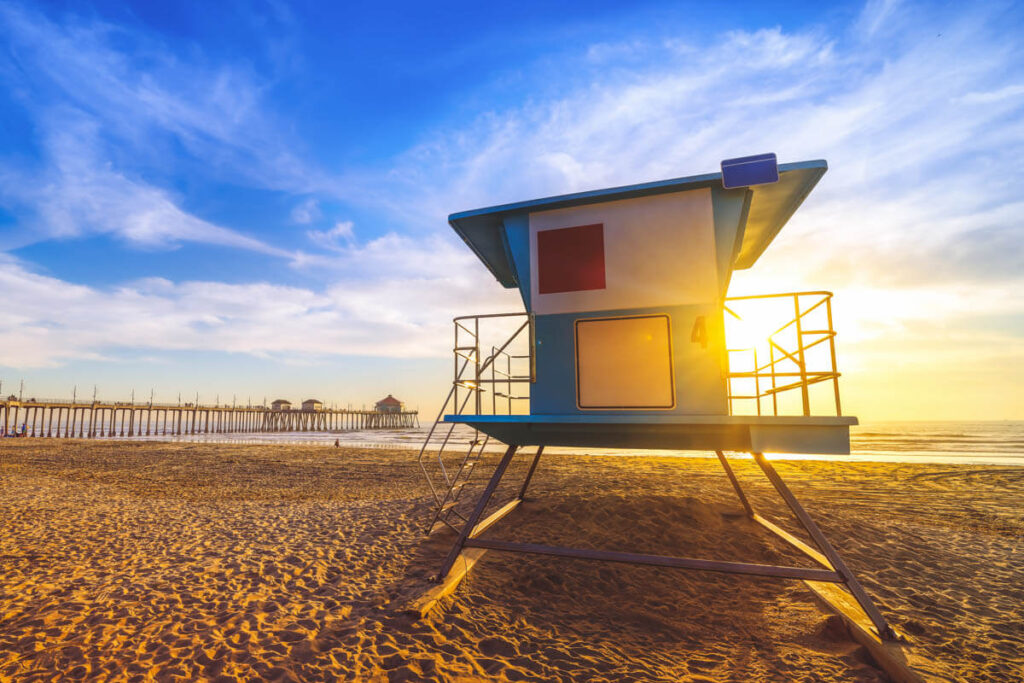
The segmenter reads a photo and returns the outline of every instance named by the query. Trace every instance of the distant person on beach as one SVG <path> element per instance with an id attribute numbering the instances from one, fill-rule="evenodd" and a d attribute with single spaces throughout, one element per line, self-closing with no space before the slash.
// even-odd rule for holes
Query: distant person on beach
<path id="1" fill-rule="evenodd" d="M 340 448 L 340 444 L 339 439 L 336 439 L 334 443 L 334 447 L 336 448 Z"/>

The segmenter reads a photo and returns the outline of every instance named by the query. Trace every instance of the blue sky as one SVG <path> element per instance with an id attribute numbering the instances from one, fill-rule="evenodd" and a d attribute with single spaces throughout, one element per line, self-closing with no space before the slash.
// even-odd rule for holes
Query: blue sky
<path id="1" fill-rule="evenodd" d="M 1024 12 L 1012 3 L 934 4 L 871 1 L 865 4 L 736 3 L 516 3 L 513 9 L 466 4 L 0 3 L 0 301 L 0 373 L 5 389 L 23 378 L 33 395 L 66 395 L 75 384 L 111 398 L 155 390 L 158 398 L 286 395 L 361 405 L 390 391 L 429 411 L 446 392 L 451 315 L 517 308 L 517 299 L 492 281 L 445 225 L 450 212 L 537 196 L 714 171 L 722 158 L 775 150 L 783 162 L 826 157 L 831 171 L 758 265 L 734 279 L 733 293 L 810 288 L 835 290 L 846 404 L 868 418 L 1022 418 L 1022 277 L 1024 146 Z"/>

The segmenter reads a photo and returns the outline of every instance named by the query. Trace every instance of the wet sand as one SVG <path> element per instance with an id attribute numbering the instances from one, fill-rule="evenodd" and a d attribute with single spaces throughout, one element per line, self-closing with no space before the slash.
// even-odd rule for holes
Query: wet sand
<path id="1" fill-rule="evenodd" d="M 411 452 L 294 446 L 11 440 L 0 446 L 0 679 L 181 680 L 516 680 L 613 681 L 886 680 L 800 582 L 490 553 L 434 618 L 417 623 L 404 612 L 409 600 L 429 585 L 451 536 L 440 533 L 425 544 L 422 533 L 429 497 Z M 901 464 L 780 461 L 777 468 L 899 630 L 908 634 L 938 680 L 1010 681 L 1024 678 L 1024 468 Z M 490 537 L 642 552 L 810 566 L 745 517 L 718 463 L 712 459 L 551 455 L 542 461 L 526 503 L 487 533 Z M 749 459 L 734 462 L 755 507 L 777 520 L 789 520 L 761 473 Z M 529 464 L 524 456 L 513 465 L 503 503 Z M 488 475 L 496 459 L 489 455 L 480 472 Z"/>

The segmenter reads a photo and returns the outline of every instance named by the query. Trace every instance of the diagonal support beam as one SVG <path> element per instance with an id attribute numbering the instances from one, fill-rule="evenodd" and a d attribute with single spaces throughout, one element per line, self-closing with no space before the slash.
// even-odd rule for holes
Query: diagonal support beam
<path id="1" fill-rule="evenodd" d="M 811 537 L 829 563 L 842 578 L 844 583 L 870 620 L 880 636 L 887 639 L 896 639 L 896 635 L 841 557 L 822 532 L 762 453 L 754 452 L 752 455 L 776 490 Z"/>
<path id="2" fill-rule="evenodd" d="M 748 517 L 754 517 L 755 513 L 740 485 L 737 478 L 722 451 L 716 451 L 716 454 L 744 508 Z"/>
<path id="3" fill-rule="evenodd" d="M 519 500 L 525 500 L 525 495 L 540 459 L 544 449 L 544 447 L 540 446 L 537 451 L 529 469 L 523 484 L 520 490 L 518 497 Z"/>
<path id="4" fill-rule="evenodd" d="M 850 587 L 843 578 L 840 584 L 804 579 L 805 584 L 822 606 L 838 615 L 843 621 L 851 637 L 867 649 L 874 661 L 897 683 L 924 683 L 924 679 L 911 665 L 917 663 L 917 658 L 912 651 L 905 651 L 901 644 L 905 641 L 889 627 L 887 631 L 879 631 L 876 623 L 872 621 L 862 603 L 841 586 Z M 722 452 L 716 452 L 737 494 L 752 520 L 813 560 L 826 570 L 835 572 L 835 568 L 825 555 L 764 517 L 753 511 L 730 465 Z"/>
<path id="5" fill-rule="evenodd" d="M 442 565 L 437 580 L 442 581 L 448 574 L 459 555 L 462 551 L 467 539 L 474 530 L 510 463 L 518 447 L 517 445 L 509 445 L 497 468 L 489 481 L 474 510 L 460 532 L 459 536 Z"/>
<path id="6" fill-rule="evenodd" d="M 419 619 L 426 617 L 437 605 L 441 599 L 453 593 L 475 564 L 483 558 L 488 550 L 477 548 L 464 548 L 452 568 L 444 578 L 441 583 L 433 585 L 424 593 L 410 603 L 406 611 Z M 469 535 L 470 540 L 483 533 L 491 526 L 509 514 L 519 506 L 521 499 L 514 499 L 477 524 Z"/>

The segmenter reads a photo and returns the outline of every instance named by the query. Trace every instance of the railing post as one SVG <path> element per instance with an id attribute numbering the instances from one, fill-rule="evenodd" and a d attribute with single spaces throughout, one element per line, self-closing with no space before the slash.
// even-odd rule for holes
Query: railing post
<path id="1" fill-rule="evenodd" d="M 807 382 L 806 365 L 803 340 L 802 337 L 802 329 L 799 294 L 793 294 L 794 305 L 797 348 L 799 358 L 802 402 L 804 416 L 810 416 L 809 394 L 809 390 Z"/>
<path id="2" fill-rule="evenodd" d="M 759 367 L 758 362 L 756 345 L 753 351 L 754 373 L 757 415 L 761 417 L 761 396 L 759 378 Z"/>
<path id="3" fill-rule="evenodd" d="M 506 370 L 507 388 L 506 392 L 507 398 L 507 411 L 510 416 L 512 413 L 512 396 L 513 386 L 511 369 L 512 361 L 512 357 L 510 354 L 506 354 L 506 358 L 507 372 Z"/>
<path id="4" fill-rule="evenodd" d="M 733 415 L 733 406 L 734 394 L 732 386 L 732 374 L 727 368 L 726 376 L 727 406 L 729 416 Z M 728 349 L 725 354 L 728 356 Z"/>
<path id="5" fill-rule="evenodd" d="M 460 325 L 457 319 L 454 322 L 454 336 L 453 359 L 453 381 L 455 405 L 459 405 L 458 401 L 459 395 L 459 354 L 457 350 L 460 346 L 459 341 L 459 329 Z"/>
<path id="6" fill-rule="evenodd" d="M 535 349 L 536 343 L 535 320 L 535 316 L 532 312 L 528 313 L 529 337 L 528 345 L 529 363 L 529 378 L 532 385 L 536 380 L 536 358 Z"/>
<path id="7" fill-rule="evenodd" d="M 835 332 L 833 327 L 833 323 L 831 305 L 831 294 L 826 297 L 827 328 L 830 339 L 829 343 L 830 347 L 831 361 L 831 366 L 833 377 L 835 405 L 837 416 L 842 416 L 839 388 L 839 376 L 837 369 L 835 342 Z"/>
<path id="8" fill-rule="evenodd" d="M 480 349 L 479 317 L 474 319 L 474 355 L 475 377 L 474 387 L 475 395 L 475 412 L 477 415 L 481 414 L 482 398 L 481 384 Z"/>
<path id="9" fill-rule="evenodd" d="M 774 416 L 778 416 L 778 397 L 776 379 L 776 363 L 773 344 L 769 344 L 771 375 L 772 391 L 773 413 Z"/>

